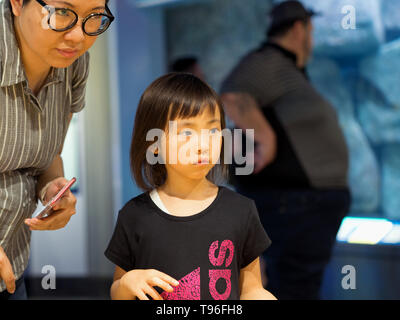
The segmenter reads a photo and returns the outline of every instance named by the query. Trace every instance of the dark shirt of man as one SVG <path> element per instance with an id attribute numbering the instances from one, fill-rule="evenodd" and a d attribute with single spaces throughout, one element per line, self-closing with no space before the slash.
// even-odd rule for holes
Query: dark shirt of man
<path id="1" fill-rule="evenodd" d="M 247 93 L 256 99 L 263 113 L 277 135 L 277 155 L 274 161 L 257 174 L 243 176 L 233 175 L 233 184 L 238 184 L 247 189 L 271 188 L 276 189 L 347 189 L 348 155 L 348 149 L 334 109 L 312 86 L 309 81 L 305 69 L 299 69 L 296 65 L 296 55 L 274 43 L 267 42 L 258 49 L 251 52 L 244 57 L 223 82 L 220 93 Z"/>

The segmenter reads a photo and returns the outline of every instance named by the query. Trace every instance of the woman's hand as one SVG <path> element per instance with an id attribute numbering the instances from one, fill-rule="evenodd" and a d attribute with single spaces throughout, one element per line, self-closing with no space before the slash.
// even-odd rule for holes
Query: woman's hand
<path id="1" fill-rule="evenodd" d="M 30 230 L 57 230 L 65 227 L 68 223 L 71 218 L 76 212 L 75 206 L 76 204 L 76 199 L 70 190 L 67 190 L 61 198 L 55 205 L 53 208 L 53 213 L 49 216 L 45 218 L 39 219 L 38 218 L 26 219 L 25 222 L 30 228 Z M 43 199 L 45 203 L 52 199 L 63 187 L 68 181 L 64 177 L 60 177 L 53 180 L 48 186 Z"/>
<path id="2" fill-rule="evenodd" d="M 2 247 L 0 247 L 0 280 L 3 280 L 9 293 L 12 294 L 14 293 L 16 289 L 15 284 L 15 276 L 13 272 L 11 264 L 9 260 Z"/>
<path id="3" fill-rule="evenodd" d="M 142 300 L 149 300 L 146 294 L 153 298 L 155 300 L 163 300 L 159 293 L 152 287 L 156 286 L 168 292 L 173 292 L 173 286 L 178 286 L 179 282 L 173 278 L 168 275 L 157 270 L 151 269 L 136 269 L 126 273 L 121 277 L 120 282 L 120 289 L 125 292 L 131 295 L 135 298 Z"/>

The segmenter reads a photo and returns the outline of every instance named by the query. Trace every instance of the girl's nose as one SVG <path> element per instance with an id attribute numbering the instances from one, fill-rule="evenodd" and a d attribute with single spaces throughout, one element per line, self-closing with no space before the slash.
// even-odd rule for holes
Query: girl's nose
<path id="1" fill-rule="evenodd" d="M 210 147 L 210 136 L 207 134 L 201 134 L 198 143 L 198 152 L 199 154 L 208 152 L 208 151 Z"/>

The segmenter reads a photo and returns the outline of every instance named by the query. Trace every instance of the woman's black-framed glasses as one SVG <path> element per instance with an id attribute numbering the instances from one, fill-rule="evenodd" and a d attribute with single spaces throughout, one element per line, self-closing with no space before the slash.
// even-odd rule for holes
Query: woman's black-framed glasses
<path id="1" fill-rule="evenodd" d="M 54 7 L 45 3 L 43 0 L 35 0 L 47 10 L 49 14 L 47 20 L 48 25 L 51 29 L 55 31 L 60 32 L 66 31 L 74 27 L 78 21 L 79 17 L 77 13 L 71 9 L 67 8 L 62 8 Z M 85 34 L 92 36 L 96 36 L 106 31 L 113 21 L 115 19 L 107 5 L 105 5 L 106 13 L 93 13 L 84 18 L 82 22 L 82 28 Z"/>

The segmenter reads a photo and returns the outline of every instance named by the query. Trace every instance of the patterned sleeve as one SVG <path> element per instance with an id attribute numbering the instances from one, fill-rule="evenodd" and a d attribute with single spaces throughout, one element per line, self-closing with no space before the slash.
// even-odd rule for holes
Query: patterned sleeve
<path id="1" fill-rule="evenodd" d="M 76 113 L 80 111 L 84 108 L 85 104 L 86 85 L 89 73 L 89 66 L 90 56 L 87 51 L 84 55 L 77 60 L 74 66 L 73 74 L 72 87 L 72 97 L 71 112 Z"/>

